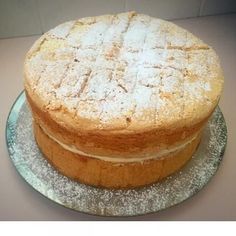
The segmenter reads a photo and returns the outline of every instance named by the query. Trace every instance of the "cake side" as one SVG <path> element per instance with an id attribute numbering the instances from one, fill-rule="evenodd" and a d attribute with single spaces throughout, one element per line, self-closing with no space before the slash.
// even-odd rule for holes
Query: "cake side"
<path id="1" fill-rule="evenodd" d="M 183 149 L 181 151 L 165 156 L 161 159 L 154 159 L 149 161 L 128 163 L 113 163 L 83 156 L 73 153 L 64 149 L 45 134 L 35 122 L 34 124 L 34 131 L 36 140 L 39 147 L 44 154 L 47 160 L 60 172 L 65 175 L 82 183 L 83 183 L 100 187 L 111 188 L 135 188 L 151 184 L 157 181 L 159 181 L 183 167 L 190 158 L 197 147 L 200 140 L 200 135 Z"/>
<path id="2" fill-rule="evenodd" d="M 99 130 L 95 132 L 88 131 L 86 130 L 82 132 L 80 130 L 74 131 L 69 130 L 57 123 L 45 112 L 39 109 L 26 93 L 27 99 L 30 105 L 35 122 L 51 136 L 65 145 L 72 146 L 83 152 L 90 154 L 92 156 L 94 155 L 116 157 L 124 157 L 128 158 L 152 155 L 157 154 L 163 149 L 167 149 L 176 145 L 187 142 L 195 137 L 200 133 L 206 123 L 208 118 L 197 124 L 179 129 L 154 129 L 147 131 L 140 130 L 139 132 L 127 133 L 119 133 L 115 132 L 111 133 L 99 132 Z"/>

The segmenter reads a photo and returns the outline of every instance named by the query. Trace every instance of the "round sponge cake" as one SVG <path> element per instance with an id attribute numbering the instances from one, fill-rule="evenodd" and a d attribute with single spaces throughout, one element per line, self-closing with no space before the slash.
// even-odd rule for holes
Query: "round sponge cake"
<path id="1" fill-rule="evenodd" d="M 84 18 L 62 24 L 46 33 L 37 40 L 26 56 L 24 71 L 24 81 L 27 99 L 31 108 L 34 120 L 34 130 L 37 143 L 48 160 L 62 173 L 83 183 L 110 188 L 122 188 L 143 186 L 159 180 L 173 173 L 183 166 L 192 156 L 200 140 L 202 130 L 218 103 L 223 83 L 223 75 L 219 60 L 214 50 L 189 32 L 169 22 L 133 12 L 109 15 Z"/>

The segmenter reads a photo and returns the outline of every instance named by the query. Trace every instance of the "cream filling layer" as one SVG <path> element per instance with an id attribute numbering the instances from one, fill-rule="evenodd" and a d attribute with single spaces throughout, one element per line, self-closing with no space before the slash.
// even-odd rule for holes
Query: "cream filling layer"
<path id="1" fill-rule="evenodd" d="M 105 161 L 116 163 L 125 163 L 142 162 L 147 160 L 158 159 L 163 157 L 174 152 L 178 152 L 182 150 L 183 149 L 194 140 L 196 139 L 197 135 L 198 134 L 195 135 L 189 140 L 179 145 L 174 145 L 171 147 L 167 149 L 160 150 L 157 154 L 146 154 L 146 156 L 136 157 L 132 158 L 128 158 L 103 156 L 87 153 L 82 151 L 77 148 L 78 147 L 68 145 L 63 143 L 54 137 L 50 134 L 40 125 L 39 124 L 40 127 L 47 136 L 57 143 L 63 148 L 73 153 L 75 153 L 84 156 L 95 158 L 100 160 Z"/>

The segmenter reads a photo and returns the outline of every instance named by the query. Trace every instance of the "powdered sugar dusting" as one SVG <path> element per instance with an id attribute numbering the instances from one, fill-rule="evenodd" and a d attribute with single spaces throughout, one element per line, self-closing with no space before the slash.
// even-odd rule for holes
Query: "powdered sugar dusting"
<path id="1" fill-rule="evenodd" d="M 69 33 L 75 22 L 76 21 L 71 21 L 67 22 L 56 27 L 48 32 L 48 34 L 52 36 L 53 37 L 60 38 L 64 39 Z"/>
<path id="2" fill-rule="evenodd" d="M 216 72 L 220 66 L 216 55 L 213 50 L 186 30 L 180 28 L 169 22 L 134 13 L 121 13 L 123 14 L 86 18 L 65 23 L 51 30 L 43 36 L 43 40 L 26 62 L 26 67 L 29 75 L 27 79 L 35 92 L 39 94 L 47 107 L 48 99 L 53 104 L 57 104 L 73 110 L 77 116 L 89 119 L 99 119 L 101 124 L 107 124 L 115 119 L 125 120 L 127 116 L 132 115 L 134 120 L 139 121 L 147 109 L 153 117 L 146 120 L 155 124 L 164 119 L 166 113 L 171 117 L 181 117 L 189 112 L 193 104 L 202 104 L 213 105 L 207 102 L 220 94 L 211 94 L 212 84 L 220 76 Z M 89 101 L 86 106 L 81 106 L 85 101 Z"/>

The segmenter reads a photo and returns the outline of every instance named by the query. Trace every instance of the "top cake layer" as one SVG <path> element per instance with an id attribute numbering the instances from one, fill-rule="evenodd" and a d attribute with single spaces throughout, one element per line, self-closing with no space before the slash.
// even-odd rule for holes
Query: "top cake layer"
<path id="1" fill-rule="evenodd" d="M 176 128 L 195 124 L 206 118 L 213 110 L 218 102 L 222 88 L 223 78 L 219 60 L 214 50 L 189 32 L 169 22 L 132 12 L 112 15 L 84 18 L 62 24 L 46 33 L 36 42 L 28 53 L 25 62 L 25 87 L 32 100 L 43 110 L 48 112 L 52 118 L 61 125 L 71 129 L 86 130 L 95 130 L 115 132 L 133 132 L 141 129 L 148 130 L 155 128 Z"/>

